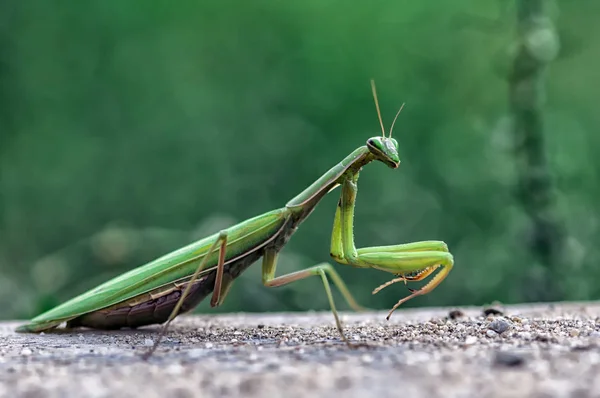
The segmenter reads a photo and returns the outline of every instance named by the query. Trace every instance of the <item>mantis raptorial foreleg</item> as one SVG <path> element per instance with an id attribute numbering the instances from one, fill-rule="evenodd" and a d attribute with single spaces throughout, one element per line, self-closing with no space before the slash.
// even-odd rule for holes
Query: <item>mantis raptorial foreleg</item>
<path id="1" fill-rule="evenodd" d="M 263 259 L 262 278 L 264 286 L 271 287 L 276 287 L 281 286 L 312 276 L 320 276 L 322 280 L 330 306 L 334 316 L 337 328 L 343 340 L 349 345 L 350 344 L 345 335 L 338 315 L 333 297 L 327 277 L 329 276 L 336 287 L 338 288 L 350 307 L 357 311 L 363 310 L 363 308 L 357 304 L 346 285 L 330 263 L 322 263 L 310 268 L 277 277 L 275 275 L 277 262 L 278 252 L 274 250 L 266 250 Z"/>
<path id="2" fill-rule="evenodd" d="M 439 252 L 448 252 L 447 245 L 442 241 L 423 241 L 417 242 L 396 245 L 371 247 L 357 249 L 358 256 L 371 254 L 394 253 L 426 252 L 430 251 Z M 401 276 L 385 283 L 374 289 L 372 293 L 375 294 L 384 288 L 398 282 L 414 282 L 423 280 L 433 273 L 440 265 L 434 265 L 434 266 L 415 271 L 408 273 L 399 273 Z"/>
<path id="3" fill-rule="evenodd" d="M 453 258 L 444 242 L 436 241 L 427 241 L 410 243 L 398 245 L 371 247 L 356 249 L 354 241 L 353 223 L 355 202 L 357 193 L 357 182 L 359 174 L 355 173 L 349 175 L 342 183 L 342 190 L 341 197 L 336 210 L 331 245 L 331 255 L 338 262 L 364 268 L 373 268 L 393 273 L 402 277 L 394 279 L 374 290 L 373 294 L 396 282 L 419 281 L 433 273 L 437 268 L 442 267 L 439 273 L 434 276 L 432 280 L 419 290 L 411 290 L 412 294 L 402 299 L 392 308 L 387 317 L 388 319 L 396 308 L 411 298 L 428 293 L 438 286 L 448 274 L 453 266 Z M 403 274 L 417 272 L 416 276 L 408 276 Z"/>
<path id="4" fill-rule="evenodd" d="M 442 268 L 425 286 L 418 290 L 412 291 L 412 294 L 400 300 L 390 311 L 387 317 L 388 320 L 392 313 L 402 304 L 412 298 L 429 293 L 443 281 L 450 271 L 453 266 L 453 257 L 449 252 L 423 251 L 421 252 L 393 253 L 376 253 L 361 255 L 361 260 L 371 264 L 375 268 L 395 273 L 401 273 L 414 270 L 425 270 L 425 273 L 430 274 L 436 268 L 441 266 Z"/>
<path id="5" fill-rule="evenodd" d="M 408 281 L 414 282 L 423 280 L 433 273 L 439 266 L 437 265 L 432 267 L 427 268 L 421 271 L 417 271 L 416 274 L 403 274 L 399 277 L 384 283 L 372 291 L 372 294 L 376 294 L 383 289 L 393 284 L 400 282 L 404 282 L 406 286 Z M 413 289 L 409 288 L 412 293 Z"/>

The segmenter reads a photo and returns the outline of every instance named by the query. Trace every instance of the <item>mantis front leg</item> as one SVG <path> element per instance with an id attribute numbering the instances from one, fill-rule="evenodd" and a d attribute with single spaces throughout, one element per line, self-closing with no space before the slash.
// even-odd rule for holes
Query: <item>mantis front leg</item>
<path id="1" fill-rule="evenodd" d="M 426 241 L 387 246 L 371 247 L 356 249 L 354 241 L 353 224 L 355 203 L 357 192 L 357 182 L 359 174 L 355 173 L 347 177 L 342 183 L 342 192 L 336 211 L 334 222 L 331 245 L 331 255 L 337 262 L 363 268 L 374 268 L 402 276 L 385 284 L 374 290 L 373 294 L 396 282 L 403 281 L 416 281 L 421 280 L 433 273 L 437 268 L 443 267 L 425 286 L 418 290 L 411 290 L 412 294 L 400 300 L 390 311 L 387 320 L 396 308 L 413 297 L 429 293 L 443 281 L 453 267 L 453 257 L 448 251 L 447 245 L 440 241 Z M 413 272 L 417 274 L 412 276 L 406 275 Z"/>

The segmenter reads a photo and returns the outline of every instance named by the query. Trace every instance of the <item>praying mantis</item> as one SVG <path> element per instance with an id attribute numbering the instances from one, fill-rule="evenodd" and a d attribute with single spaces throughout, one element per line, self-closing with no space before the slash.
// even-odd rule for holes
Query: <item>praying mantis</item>
<path id="1" fill-rule="evenodd" d="M 107 330 L 128 327 L 133 328 L 153 324 L 164 324 L 161 333 L 146 358 L 153 353 L 174 317 L 193 309 L 212 292 L 210 305 L 214 307 L 222 304 L 235 279 L 251 265 L 262 257 L 262 283 L 268 287 L 278 287 L 317 275 L 322 281 L 339 334 L 344 342 L 351 345 L 345 335 L 334 301 L 329 282 L 333 282 L 351 308 L 357 311 L 362 310 L 333 266 L 327 262 L 285 275 L 275 276 L 279 253 L 304 220 L 310 215 L 324 196 L 337 187 L 341 187 L 341 192 L 334 216 L 330 255 L 337 263 L 360 268 L 371 268 L 391 273 L 396 277 L 375 289 L 373 294 L 395 283 L 421 281 L 440 269 L 420 290 L 409 289 L 412 293 L 398 301 L 388 313 L 387 320 L 397 308 L 409 299 L 432 292 L 447 276 L 455 263 L 444 241 L 424 241 L 385 246 L 356 248 L 354 240 L 354 214 L 359 174 L 363 167 L 376 160 L 393 169 L 399 168 L 398 141 L 392 137 L 393 127 L 403 106 L 397 112 L 387 137 L 381 115 L 374 80 L 370 81 L 382 135 L 369 138 L 366 144 L 356 149 L 281 208 L 253 217 L 163 256 L 114 278 L 32 319 L 27 323 L 17 328 L 17 332 L 39 332 L 55 328 L 66 321 L 67 328 L 84 327 Z"/>

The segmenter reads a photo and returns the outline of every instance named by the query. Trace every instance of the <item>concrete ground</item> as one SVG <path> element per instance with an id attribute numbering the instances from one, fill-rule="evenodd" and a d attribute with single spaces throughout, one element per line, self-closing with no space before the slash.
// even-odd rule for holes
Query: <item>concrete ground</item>
<path id="1" fill-rule="evenodd" d="M 571 303 L 496 307 L 501 313 L 477 307 L 405 310 L 398 310 L 388 322 L 385 311 L 342 315 L 349 340 L 369 346 L 350 349 L 340 341 L 330 313 L 250 314 L 181 316 L 173 323 L 166 339 L 147 363 L 139 357 L 157 338 L 157 327 L 109 332 L 87 330 L 59 331 L 42 334 L 19 334 L 12 332 L 17 322 L 0 323 L 0 396 L 23 397 L 216 397 L 335 397 L 445 397 L 600 397 L 600 303 Z"/>

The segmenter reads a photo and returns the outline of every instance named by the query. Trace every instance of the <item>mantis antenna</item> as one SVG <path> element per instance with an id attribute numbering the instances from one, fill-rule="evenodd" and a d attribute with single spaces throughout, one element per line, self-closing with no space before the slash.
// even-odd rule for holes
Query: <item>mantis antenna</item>
<path id="1" fill-rule="evenodd" d="M 371 86 L 373 95 L 375 102 L 378 115 L 382 131 L 382 136 L 385 137 L 385 131 L 382 119 L 378 102 L 376 90 L 375 83 L 373 79 L 371 79 Z"/>
<path id="2" fill-rule="evenodd" d="M 403 103 L 397 113 L 394 119 L 390 129 L 389 138 L 393 137 L 392 136 L 392 133 L 394 125 L 398 116 L 402 110 L 405 104 L 406 103 Z"/>

